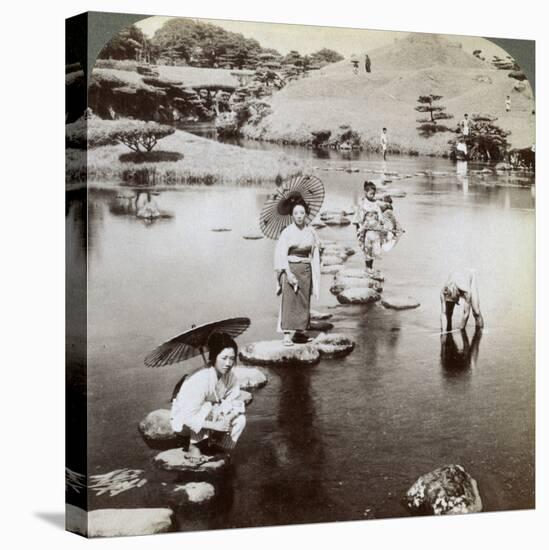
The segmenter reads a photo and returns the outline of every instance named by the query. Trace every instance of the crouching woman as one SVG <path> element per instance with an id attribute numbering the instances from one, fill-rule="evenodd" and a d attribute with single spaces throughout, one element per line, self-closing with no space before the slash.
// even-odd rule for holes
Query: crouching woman
<path id="1" fill-rule="evenodd" d="M 240 387 L 237 378 L 232 370 L 236 362 L 238 350 L 236 342 L 225 333 L 213 333 L 208 341 L 209 355 L 209 367 L 201 369 L 186 379 L 172 404 L 171 415 L 171 427 L 176 432 L 190 433 L 190 453 L 198 457 L 203 449 L 229 451 L 234 448 L 245 427 L 246 421 L 244 403 L 239 399 Z"/>

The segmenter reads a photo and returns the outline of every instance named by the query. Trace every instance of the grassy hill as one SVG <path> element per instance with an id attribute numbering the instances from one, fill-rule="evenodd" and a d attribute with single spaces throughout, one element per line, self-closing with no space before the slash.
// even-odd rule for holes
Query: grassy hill
<path id="1" fill-rule="evenodd" d="M 526 89 L 520 92 L 513 88 L 517 81 L 508 77 L 507 71 L 498 70 L 463 50 L 460 45 L 441 35 L 413 34 L 392 44 L 370 52 L 372 72 L 366 74 L 362 61 L 358 75 L 354 75 L 349 59 L 330 65 L 310 77 L 291 83 L 271 98 L 273 113 L 256 125 L 249 125 L 244 130 L 246 136 L 251 138 L 294 143 L 305 143 L 310 140 L 312 131 L 329 130 L 334 134 L 341 125 L 349 125 L 361 134 L 366 147 L 377 150 L 382 126 L 388 127 L 389 149 L 406 153 L 442 154 L 448 150 L 447 142 L 453 134 L 441 133 L 429 138 L 420 137 L 417 130 L 419 113 L 414 110 L 419 95 L 435 94 L 443 96 L 441 102 L 455 118 L 445 122 L 453 129 L 466 113 L 487 113 L 498 117 L 498 125 L 512 133 L 509 139 L 513 147 L 525 147 L 534 144 L 535 132 L 533 111 L 534 103 L 531 89 L 526 81 Z M 505 97 L 511 95 L 512 107 L 510 113 L 505 113 Z"/>

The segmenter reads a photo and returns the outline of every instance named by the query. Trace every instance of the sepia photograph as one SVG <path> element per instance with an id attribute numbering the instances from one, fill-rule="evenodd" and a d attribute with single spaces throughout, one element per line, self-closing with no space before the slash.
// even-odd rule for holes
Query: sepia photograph
<path id="1" fill-rule="evenodd" d="M 65 109 L 66 351 L 66 529 L 87 537 L 111 537 L 162 533 L 526 510 L 536 508 L 535 452 L 536 210 L 536 117 L 535 44 L 534 40 L 200 18 L 89 12 L 66 19 Z"/>

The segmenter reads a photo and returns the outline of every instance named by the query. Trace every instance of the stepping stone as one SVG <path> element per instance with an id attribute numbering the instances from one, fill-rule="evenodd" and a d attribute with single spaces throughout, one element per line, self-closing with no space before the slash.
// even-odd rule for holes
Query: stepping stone
<path id="1" fill-rule="evenodd" d="M 192 482 L 182 485 L 176 485 L 171 492 L 181 498 L 185 501 L 197 504 L 202 504 L 211 500 L 215 495 L 215 489 L 212 484 L 205 482 Z"/>
<path id="2" fill-rule="evenodd" d="M 229 232 L 233 230 L 229 228 L 228 228 L 212 228 L 211 231 L 214 232 Z"/>
<path id="3" fill-rule="evenodd" d="M 328 226 L 324 223 L 320 221 L 316 221 L 311 223 L 311 226 L 316 229 L 322 229 Z"/>
<path id="4" fill-rule="evenodd" d="M 368 278 L 373 279 L 380 282 L 384 282 L 384 278 L 379 270 L 375 270 L 373 274 L 367 274 L 364 268 L 343 268 L 339 273 L 339 277 L 352 278 Z"/>
<path id="5" fill-rule="evenodd" d="M 335 216 L 333 217 L 327 218 L 323 220 L 326 225 L 331 226 L 346 226 L 351 224 L 351 221 L 347 218 L 343 216 Z"/>
<path id="6" fill-rule="evenodd" d="M 325 312 L 320 312 L 315 310 L 311 310 L 310 312 L 310 316 L 311 320 L 317 321 L 330 319 L 333 315 L 333 314 Z"/>
<path id="7" fill-rule="evenodd" d="M 177 439 L 180 436 L 173 431 L 170 421 L 171 411 L 167 409 L 159 409 L 149 413 L 139 424 L 139 430 L 145 440 L 152 441 L 168 441 Z"/>
<path id="8" fill-rule="evenodd" d="M 329 291 L 336 296 L 345 290 L 351 288 L 370 288 L 378 292 L 383 292 L 383 287 L 380 282 L 373 279 L 367 278 L 338 277 L 337 277 L 337 275 Z"/>
<path id="9" fill-rule="evenodd" d="M 385 308 L 399 310 L 413 309 L 419 307 L 421 304 L 411 297 L 390 297 L 384 296 L 381 303 Z"/>
<path id="10" fill-rule="evenodd" d="M 265 386 L 268 380 L 265 374 L 259 369 L 251 367 L 242 367 L 238 366 L 233 368 L 232 372 L 234 373 L 238 380 L 241 390 L 246 390 L 259 388 Z M 241 358 L 242 360 L 242 354 L 240 354 Z"/>
<path id="11" fill-rule="evenodd" d="M 331 210 L 326 210 L 321 212 L 320 216 L 322 220 L 332 217 L 344 216 L 345 214 L 345 210 L 341 209 L 335 209 Z"/>
<path id="12" fill-rule="evenodd" d="M 226 458 L 221 454 L 212 456 L 204 455 L 197 457 L 192 456 L 189 452 L 185 451 L 181 448 L 176 448 L 161 452 L 153 458 L 153 463 L 159 468 L 170 471 L 181 471 L 190 472 L 211 473 L 221 470 L 226 464 Z"/>
<path id="13" fill-rule="evenodd" d="M 281 340 L 275 340 L 273 341 L 262 341 L 246 345 L 240 352 L 240 359 L 245 363 L 271 366 L 293 364 L 310 365 L 318 362 L 320 356 L 318 351 L 314 346 L 309 343 L 305 344 L 294 344 L 291 346 L 285 346 Z"/>
<path id="14" fill-rule="evenodd" d="M 435 470 L 419 477 L 406 494 L 404 500 L 409 511 L 414 515 L 442 515 L 476 513 L 482 511 L 482 503 L 477 483 L 461 465 L 449 465 Z"/>
<path id="15" fill-rule="evenodd" d="M 243 235 L 243 238 L 247 240 L 259 240 L 264 238 L 265 237 L 261 234 L 246 234 L 248 235 Z"/>
<path id="16" fill-rule="evenodd" d="M 316 331 L 327 331 L 331 330 L 335 327 L 332 323 L 325 321 L 311 321 L 309 325 L 309 329 L 307 330 Z"/>
<path id="17" fill-rule="evenodd" d="M 171 530 L 173 511 L 168 508 L 137 508 L 133 509 L 101 509 L 88 512 L 87 517 L 87 521 L 88 529 L 87 536 L 91 538 L 96 537 L 106 537 L 129 536 L 145 535 L 163 533 Z"/>
<path id="18" fill-rule="evenodd" d="M 407 195 L 406 191 L 394 189 L 396 190 L 392 190 L 385 194 L 393 198 L 405 198 Z"/>
<path id="19" fill-rule="evenodd" d="M 337 295 L 337 300 L 342 304 L 367 304 L 376 302 L 380 300 L 380 294 L 373 290 L 369 288 L 348 288 Z"/>
<path id="20" fill-rule="evenodd" d="M 346 258 L 346 256 L 343 258 L 339 256 L 331 255 L 325 255 L 327 256 L 323 256 L 321 261 L 322 265 L 322 266 L 329 267 L 327 266 L 341 265 L 345 262 Z"/>
<path id="21" fill-rule="evenodd" d="M 335 357 L 339 357 L 347 354 L 353 351 L 355 344 L 353 340 L 342 334 L 328 334 L 322 333 L 313 342 L 321 354 L 322 356 Z"/>
<path id="22" fill-rule="evenodd" d="M 321 274 L 327 274 L 331 275 L 336 274 L 339 272 L 342 267 L 341 265 L 332 265 L 328 266 L 321 266 L 320 270 Z"/>

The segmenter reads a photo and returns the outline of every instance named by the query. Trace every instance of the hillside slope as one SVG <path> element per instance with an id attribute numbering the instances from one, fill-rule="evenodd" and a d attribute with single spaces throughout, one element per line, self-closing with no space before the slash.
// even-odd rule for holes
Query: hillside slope
<path id="1" fill-rule="evenodd" d="M 414 110 L 419 95 L 435 94 L 443 96 L 441 102 L 455 118 L 446 122 L 453 129 L 465 113 L 482 112 L 497 116 L 501 127 L 511 131 L 510 141 L 513 147 L 526 147 L 534 143 L 535 134 L 533 110 L 534 104 L 531 88 L 526 82 L 525 90 L 519 92 L 513 88 L 517 81 L 508 77 L 507 72 L 498 70 L 462 50 L 459 45 L 440 35 L 413 34 L 397 42 L 371 52 L 372 73 L 365 73 L 362 63 L 358 75 L 353 74 L 350 62 L 346 60 L 326 67 L 313 76 L 291 83 L 271 98 L 273 113 L 254 126 L 244 128 L 245 135 L 252 138 L 305 144 L 310 139 L 312 131 L 327 130 L 334 132 L 342 125 L 349 125 L 360 133 L 367 147 L 377 149 L 381 127 L 388 127 L 390 149 L 397 151 L 441 154 L 449 149 L 447 143 L 452 133 L 441 133 L 429 138 L 420 137 L 417 131 L 419 113 Z M 505 97 L 511 95 L 512 107 L 510 113 L 505 113 Z"/>

